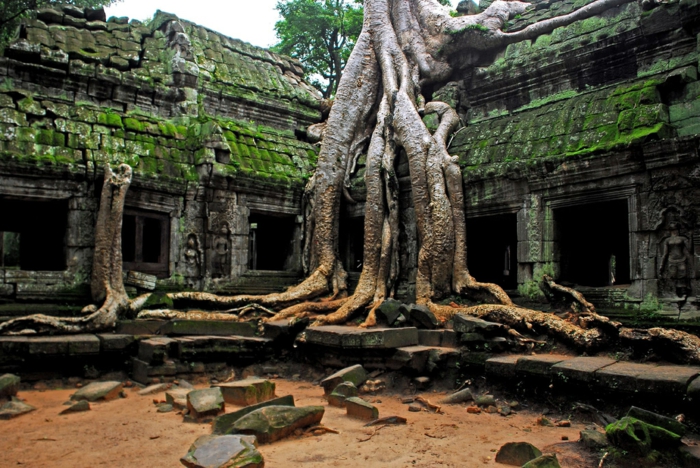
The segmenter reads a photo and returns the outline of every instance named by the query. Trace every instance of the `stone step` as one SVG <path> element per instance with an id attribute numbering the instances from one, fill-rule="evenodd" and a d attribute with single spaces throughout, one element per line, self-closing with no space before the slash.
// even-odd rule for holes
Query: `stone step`
<path id="1" fill-rule="evenodd" d="M 458 334 L 453 330 L 440 329 L 436 330 L 426 330 L 418 329 L 418 344 L 426 346 L 433 346 L 451 348 L 456 348 L 458 345 Z"/>
<path id="2" fill-rule="evenodd" d="M 555 382 L 572 385 L 601 389 L 614 392 L 653 395 L 657 394 L 672 397 L 700 396 L 700 367 L 690 366 L 647 364 L 628 362 L 620 362 L 607 357 L 577 357 L 562 355 L 509 355 L 495 357 L 487 360 L 485 365 L 486 373 L 505 379 L 511 379 L 519 377 L 544 378 L 544 383 Z"/>
<path id="3" fill-rule="evenodd" d="M 391 369 L 406 369 L 418 372 L 431 372 L 438 367 L 455 366 L 461 355 L 460 351 L 454 348 L 431 346 L 416 345 L 414 346 L 402 347 L 397 349 L 395 354 L 388 360 L 387 367 Z"/>
<path id="4" fill-rule="evenodd" d="M 78 335 L 46 336 L 27 337 L 21 336 L 0 336 L 0 362 L 13 359 L 40 358 L 46 356 L 61 356 L 96 355 L 105 352 L 123 352 L 134 343 L 134 337 L 130 335 L 116 334 L 80 334 Z"/>
<path id="5" fill-rule="evenodd" d="M 307 328 L 306 333 L 306 344 L 345 349 L 390 349 L 418 345 L 418 329 L 413 327 L 395 328 L 379 328 L 365 329 L 347 326 L 322 326 Z"/>
<path id="6" fill-rule="evenodd" d="M 120 321 L 117 326 L 117 332 L 135 335 L 187 336 L 194 335 L 203 335 L 210 336 L 214 335 L 223 336 L 228 336 L 232 335 L 254 337 L 258 328 L 251 322 L 218 321 L 216 320 L 181 320 L 128 320 Z"/>

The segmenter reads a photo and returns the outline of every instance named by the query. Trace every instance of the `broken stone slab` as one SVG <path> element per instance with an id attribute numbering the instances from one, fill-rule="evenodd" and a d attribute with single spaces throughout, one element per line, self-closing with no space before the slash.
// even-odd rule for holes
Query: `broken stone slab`
<path id="1" fill-rule="evenodd" d="M 371 421 L 379 418 L 379 412 L 377 408 L 359 397 L 350 397 L 345 399 L 345 405 L 348 417 Z"/>
<path id="2" fill-rule="evenodd" d="M 700 374 L 700 368 L 691 366 L 667 366 L 663 365 L 648 368 L 637 375 L 638 389 L 647 393 L 667 395 L 684 396 L 690 383 Z"/>
<path id="3" fill-rule="evenodd" d="M 501 356 L 490 358 L 485 361 L 485 367 L 486 373 L 503 378 L 513 378 L 516 374 L 516 366 L 519 359 L 523 357 L 523 355 L 509 355 L 507 356 Z"/>
<path id="4" fill-rule="evenodd" d="M 268 380 L 256 378 L 250 378 L 242 380 L 215 385 L 220 388 L 226 403 L 242 406 L 247 406 L 269 400 L 275 397 L 275 383 Z"/>
<path id="5" fill-rule="evenodd" d="M 419 328 L 432 330 L 438 328 L 440 324 L 439 320 L 436 317 L 426 306 L 411 304 L 409 307 L 410 320 L 412 324 Z"/>
<path id="6" fill-rule="evenodd" d="M 522 467 L 526 463 L 539 457 L 542 456 L 542 452 L 530 443 L 524 442 L 510 442 L 503 445 L 498 451 L 495 459 L 496 463 Z"/>
<path id="7" fill-rule="evenodd" d="M 194 389 L 180 388 L 172 389 L 165 392 L 166 403 L 170 404 L 174 407 L 179 409 L 183 409 L 187 407 L 187 395 Z"/>
<path id="8" fill-rule="evenodd" d="M 336 387 L 330 395 L 328 395 L 328 401 L 330 405 L 341 408 L 345 407 L 345 400 L 349 397 L 354 397 L 358 396 L 359 392 L 357 387 L 351 382 L 343 382 Z"/>
<path id="9" fill-rule="evenodd" d="M 109 401 L 118 398 L 121 394 L 123 390 L 123 383 L 116 381 L 109 381 L 105 382 L 93 382 L 80 389 L 70 397 L 74 401 L 85 400 L 90 402 L 103 401 Z"/>
<path id="10" fill-rule="evenodd" d="M 290 324 L 290 320 L 284 320 L 268 322 L 264 323 L 264 337 L 273 340 L 280 340 L 293 341 L 299 333 L 303 331 L 307 327 L 310 322 L 308 318 L 302 318 L 304 319 L 297 320 Z"/>
<path id="11" fill-rule="evenodd" d="M 501 323 L 490 322 L 474 317 L 457 313 L 453 319 L 453 331 L 460 333 L 478 333 L 487 336 L 503 333 L 505 332 L 505 328 Z"/>
<path id="12" fill-rule="evenodd" d="M 0 376 L 0 399 L 9 399 L 17 395 L 19 388 L 21 380 L 19 376 L 14 375 L 9 373 Z"/>
<path id="13" fill-rule="evenodd" d="M 661 427 L 680 436 L 684 436 L 687 431 L 687 427 L 683 424 L 674 419 L 640 408 L 632 406 L 626 416 L 638 419 L 652 425 Z"/>
<path id="14" fill-rule="evenodd" d="M 248 434 L 256 436 L 258 441 L 264 444 L 274 442 L 290 435 L 297 429 L 319 424 L 323 417 L 325 409 L 321 406 L 293 407 L 287 406 L 268 406 L 254 411 L 237 420 L 231 428 L 231 433 Z"/>
<path id="15" fill-rule="evenodd" d="M 415 327 L 393 328 L 380 328 L 364 329 L 346 326 L 320 326 L 306 329 L 306 343 L 310 344 L 350 349 L 360 348 L 367 349 L 388 349 L 416 345 L 418 341 L 418 331 Z"/>
<path id="16" fill-rule="evenodd" d="M 216 387 L 206 389 L 190 391 L 187 395 L 187 406 L 190 416 L 195 419 L 200 419 L 208 417 L 213 417 L 217 416 L 225 411 L 225 401 L 222 394 L 221 389 Z"/>
<path id="17" fill-rule="evenodd" d="M 606 435 L 612 444 L 623 449 L 640 453 L 645 454 L 654 448 L 664 448 L 675 447 L 680 445 L 681 436 L 665 429 L 628 416 L 626 416 L 616 422 L 611 424 L 606 427 Z"/>
<path id="18" fill-rule="evenodd" d="M 558 379 L 564 382 L 571 380 L 578 382 L 593 383 L 595 380 L 595 372 L 616 362 L 614 359 L 603 357 L 575 357 L 575 358 L 562 361 L 553 365 L 551 371 Z"/>
<path id="19" fill-rule="evenodd" d="M 251 322 L 218 321 L 214 320 L 172 320 L 163 324 L 158 331 L 160 335 L 193 335 L 228 336 L 233 335 L 251 337 L 255 336 L 257 329 L 255 325 Z"/>
<path id="20" fill-rule="evenodd" d="M 291 394 L 286 396 L 277 398 L 246 407 L 231 413 L 219 416 L 214 420 L 213 427 L 213 434 L 228 434 L 232 433 L 234 423 L 244 416 L 264 407 L 273 406 L 288 406 L 295 407 L 294 397 Z"/>
<path id="21" fill-rule="evenodd" d="M 205 435 L 198 438 L 189 449 L 187 454 L 181 459 L 181 463 L 189 468 L 264 468 L 263 456 L 257 449 L 257 442 L 255 436 L 241 435 Z"/>
<path id="22" fill-rule="evenodd" d="M 173 339 L 165 337 L 158 337 L 139 341 L 138 359 L 149 364 L 160 364 L 164 362 L 170 357 L 177 357 L 177 342 Z"/>
<path id="23" fill-rule="evenodd" d="M 441 403 L 446 404 L 455 404 L 464 402 L 469 401 L 474 399 L 472 392 L 468 387 L 464 389 L 456 392 L 448 396 L 441 400 Z"/>
<path id="24" fill-rule="evenodd" d="M 544 354 L 542 355 L 534 355 L 524 356 L 518 359 L 516 366 L 516 372 L 531 375 L 545 376 L 551 374 L 554 365 L 571 358 L 569 356 L 561 355 L 554 355 Z"/>
<path id="25" fill-rule="evenodd" d="M 154 394 L 164 392 L 172 387 L 172 383 L 163 383 L 151 385 L 139 391 L 138 394 L 140 396 L 145 396 Z"/>
<path id="26" fill-rule="evenodd" d="M 637 375 L 648 372 L 658 366 L 647 364 L 643 364 L 624 362 L 618 362 L 596 371 L 595 374 L 597 383 L 606 388 L 617 391 L 626 392 L 635 392 L 637 389 Z"/>
<path id="27" fill-rule="evenodd" d="M 143 289 L 151 291 L 155 289 L 157 281 L 157 276 L 134 271 L 128 271 L 124 282 L 126 286 L 127 285 L 134 286 Z"/>
<path id="28" fill-rule="evenodd" d="M 3 404 L 0 408 L 0 420 L 8 420 L 25 414 L 35 410 L 36 408 L 14 397 L 11 400 Z"/>
<path id="29" fill-rule="evenodd" d="M 324 389 L 324 394 L 328 395 L 339 385 L 343 382 L 350 382 L 359 388 L 367 379 L 367 373 L 362 365 L 358 364 L 343 369 L 322 380 L 320 384 Z"/>
<path id="30" fill-rule="evenodd" d="M 79 412 L 91 411 L 90 403 L 86 400 L 79 400 L 70 406 L 59 413 L 61 415 Z"/>
<path id="31" fill-rule="evenodd" d="M 521 467 L 523 468 L 561 468 L 555 453 L 551 453 L 549 454 L 545 454 L 528 462 Z"/>
<path id="32" fill-rule="evenodd" d="M 603 448 L 609 445 L 606 434 L 595 430 L 581 430 L 580 433 L 580 437 L 579 442 L 587 448 L 595 450 Z"/>
<path id="33" fill-rule="evenodd" d="M 397 320 L 401 314 L 402 303 L 394 299 L 390 298 L 382 302 L 382 303 L 376 310 L 376 318 L 379 323 L 386 324 L 390 326 L 394 325 Z"/>

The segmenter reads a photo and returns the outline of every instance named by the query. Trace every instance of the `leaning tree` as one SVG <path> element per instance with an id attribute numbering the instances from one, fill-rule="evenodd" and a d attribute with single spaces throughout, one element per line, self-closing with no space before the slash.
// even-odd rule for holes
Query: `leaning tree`
<path id="1" fill-rule="evenodd" d="M 518 307 L 498 285 L 475 281 L 467 269 L 465 209 L 461 171 L 456 158 L 447 152 L 447 139 L 460 123 L 456 112 L 446 102 L 425 102 L 426 91 L 465 72 L 506 45 L 532 38 L 623 4 L 631 0 L 597 0 L 569 14 L 537 22 L 517 32 L 502 32 L 505 22 L 529 8 L 529 3 L 496 0 L 482 14 L 454 17 L 435 0 L 366 0 L 363 28 L 345 68 L 323 135 L 317 168 L 307 187 L 305 256 L 310 274 L 303 282 L 282 293 L 259 296 L 220 296 L 196 291 L 167 294 L 172 303 L 194 305 L 227 312 L 149 310 L 141 312 L 140 317 L 236 318 L 229 313 L 252 307 L 277 311 L 271 319 L 313 316 L 315 325 L 342 323 L 369 307 L 370 313 L 362 326 L 374 326 L 376 307 L 393 294 L 399 274 L 399 225 L 398 180 L 394 171 L 396 157 L 403 152 L 408 160 L 419 247 L 416 283 L 416 303 L 427 306 L 443 322 L 459 312 L 511 325 L 513 337 L 521 338 L 516 329 L 536 328 L 583 350 L 596 349 L 612 339 L 660 343 L 686 361 L 700 362 L 700 338 L 685 333 L 666 329 L 632 330 L 596 314 L 591 305 L 577 292 L 561 286 L 546 278 L 542 286 L 549 294 L 562 296 L 579 313 L 566 320 L 555 315 Z M 111 284 L 104 307 L 78 323 L 54 318 L 28 317 L 0 324 L 0 333 L 24 333 L 28 328 L 73 331 L 99 319 L 99 327 L 117 319 L 113 311 L 137 313 L 150 300 L 148 295 L 124 302 L 120 276 L 109 273 L 121 268 L 118 236 L 107 232 L 105 239 L 113 241 L 111 250 L 100 248 L 102 237 L 98 237 L 94 275 L 101 275 L 92 285 Z M 356 158 L 365 153 L 367 161 L 363 267 L 357 288 L 348 296 L 347 275 L 339 259 L 338 248 L 340 208 Z M 457 308 L 438 304 L 447 295 L 461 295 L 479 299 L 481 305 Z M 439 127 L 431 134 L 421 117 L 433 113 L 438 115 Z M 110 205 L 103 198 L 98 219 L 98 231 Z"/>

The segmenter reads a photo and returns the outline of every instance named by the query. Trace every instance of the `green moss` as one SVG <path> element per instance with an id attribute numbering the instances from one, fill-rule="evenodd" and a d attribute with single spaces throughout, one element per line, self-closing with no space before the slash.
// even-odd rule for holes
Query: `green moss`
<path id="1" fill-rule="evenodd" d="M 124 126 L 127 130 L 131 130 L 137 132 L 143 132 L 144 130 L 144 124 L 135 118 L 128 117 L 123 120 Z"/>
<path id="2" fill-rule="evenodd" d="M 108 127 L 112 127 L 124 129 L 124 125 L 121 118 L 118 114 L 110 112 L 102 112 L 97 115 L 97 123 Z"/>

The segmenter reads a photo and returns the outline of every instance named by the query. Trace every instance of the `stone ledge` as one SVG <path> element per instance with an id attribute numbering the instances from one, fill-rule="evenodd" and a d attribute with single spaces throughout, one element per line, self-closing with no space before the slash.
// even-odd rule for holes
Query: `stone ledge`
<path id="1" fill-rule="evenodd" d="M 595 381 L 595 372 L 616 362 L 614 359 L 603 357 L 576 357 L 553 365 L 551 371 L 561 380 L 565 381 L 570 379 L 572 380 L 590 383 Z"/>
<path id="2" fill-rule="evenodd" d="M 385 328 L 363 329 L 341 326 L 323 326 L 306 329 L 306 337 L 307 343 L 317 345 L 341 348 L 387 349 L 418 345 L 418 330 L 412 327 L 400 328 Z"/>

